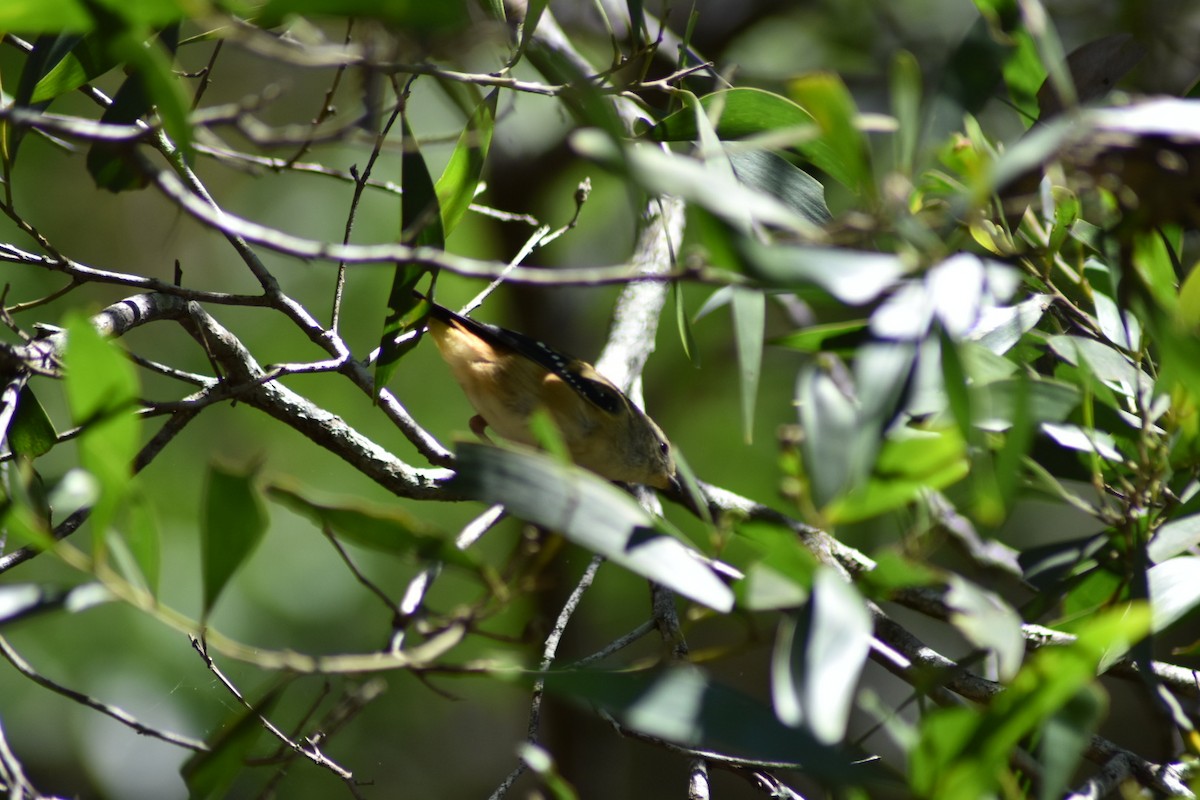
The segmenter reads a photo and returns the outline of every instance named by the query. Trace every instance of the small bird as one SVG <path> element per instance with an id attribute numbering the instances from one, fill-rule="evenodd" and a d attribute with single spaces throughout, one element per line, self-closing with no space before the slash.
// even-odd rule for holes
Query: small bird
<path id="1" fill-rule="evenodd" d="M 536 445 L 529 428 L 529 418 L 538 407 L 546 409 L 558 428 L 575 463 L 610 480 L 648 485 L 666 490 L 674 484 L 676 469 L 670 445 L 660 427 L 590 364 L 560 352 L 523 334 L 465 317 L 431 301 L 427 327 L 438 349 L 478 414 L 471 422 L 471 429 L 484 439 L 489 426 L 503 437 L 523 444 Z"/>

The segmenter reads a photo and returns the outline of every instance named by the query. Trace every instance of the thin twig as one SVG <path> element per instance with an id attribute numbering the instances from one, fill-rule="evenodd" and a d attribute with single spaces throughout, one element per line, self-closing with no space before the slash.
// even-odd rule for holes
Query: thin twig
<path id="1" fill-rule="evenodd" d="M 0 653 L 18 672 L 38 685 L 75 702 L 90 708 L 110 717 L 141 735 L 149 736 L 179 747 L 198 752 L 207 752 L 209 748 L 204 742 L 178 734 L 160 730 L 140 722 L 130 714 L 121 709 L 98 700 L 86 694 L 66 687 L 40 674 L 27 662 L 15 650 L 4 636 L 0 635 Z"/>
<path id="2" fill-rule="evenodd" d="M 311 741 L 303 744 L 290 738 L 251 704 L 246 699 L 239 689 L 224 674 L 216 664 L 213 658 L 208 654 L 206 645 L 196 636 L 189 636 L 190 643 L 204 661 L 207 668 L 243 707 L 256 715 L 264 728 L 282 743 L 293 751 L 307 758 L 315 764 L 329 770 L 348 783 L 352 781 L 353 774 L 330 759 Z"/>

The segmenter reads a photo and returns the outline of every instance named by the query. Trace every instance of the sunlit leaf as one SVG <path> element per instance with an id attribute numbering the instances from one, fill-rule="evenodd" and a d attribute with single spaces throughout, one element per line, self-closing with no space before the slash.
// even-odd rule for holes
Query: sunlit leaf
<path id="1" fill-rule="evenodd" d="M 995 593 L 986 590 L 956 575 L 951 575 L 949 582 L 949 589 L 946 595 L 946 604 L 952 609 L 951 622 L 975 646 L 991 651 L 997 659 L 999 678 L 1003 681 L 1010 681 L 1022 664 L 1025 648 L 1021 618 L 1011 606 Z"/>
<path id="2" fill-rule="evenodd" d="M 1148 545 L 1147 552 L 1151 561 L 1161 563 L 1177 555 L 1200 545 L 1200 514 L 1194 514 L 1177 519 L 1171 520 L 1159 528 Z"/>
<path id="3" fill-rule="evenodd" d="M 134 412 L 137 401 L 138 383 L 132 366 L 116 344 L 101 337 L 86 317 L 74 315 L 68 323 L 68 345 L 64 356 L 66 393 L 73 420 L 83 431 L 79 439 L 80 464 L 99 481 L 101 494 L 91 513 L 91 523 L 97 535 L 94 545 L 103 551 L 103 535 L 122 501 L 132 475 L 132 464 L 139 445 L 140 421 Z"/>
<path id="4" fill-rule="evenodd" d="M 831 157 L 838 167 L 830 173 L 851 190 L 871 197 L 875 190 L 866 135 L 856 125 L 858 111 L 853 98 L 841 78 L 832 73 L 820 72 L 793 79 L 788 85 L 789 95 L 813 117 L 822 133 L 820 141 L 827 143 L 831 151 Z"/>
<path id="5" fill-rule="evenodd" d="M 838 351 L 844 348 L 851 348 L 855 345 L 861 343 L 862 335 L 868 324 L 866 320 L 859 319 L 804 327 L 792 333 L 769 340 L 769 344 L 809 353 L 825 351 Z"/>
<path id="6" fill-rule="evenodd" d="M 659 194 L 675 195 L 698 205 L 736 227 L 750 220 L 797 233 L 807 238 L 815 237 L 818 233 L 810 221 L 770 194 L 758 191 L 732 177 L 732 169 L 726 173 L 692 157 L 664 151 L 656 147 L 644 144 L 635 144 L 622 147 L 607 135 L 597 130 L 587 129 L 574 132 L 569 139 L 577 152 L 629 177 L 645 188 Z"/>
<path id="7" fill-rule="evenodd" d="M 1116 447 L 1116 442 L 1113 436 L 1107 432 L 1095 430 L 1087 430 L 1078 425 L 1046 422 L 1041 425 L 1041 430 L 1061 446 L 1083 452 L 1093 452 L 1110 461 L 1123 462 L 1123 457 Z"/>
<path id="8" fill-rule="evenodd" d="M 748 270 L 756 277 L 773 285 L 789 287 L 808 285 L 818 286 L 837 299 L 853 305 L 861 305 L 874 300 L 897 283 L 908 270 L 902 258 L 894 254 L 821 247 L 774 245 L 768 246 L 748 239 L 741 243 Z"/>
<path id="9" fill-rule="evenodd" d="M 82 33 L 92 29 L 93 21 L 87 9 L 87 4 L 81 0 L 26 0 L 22 2 L 10 2 L 0 3 L 0 30 L 10 31 L 23 34 L 71 32 Z"/>
<path id="10" fill-rule="evenodd" d="M 481 100 L 468 121 L 436 185 L 436 190 L 444 234 L 448 237 L 465 214 L 474 198 L 491 143 L 498 92 L 494 90 Z"/>
<path id="11" fill-rule="evenodd" d="M 871 617 L 862 599 L 854 589 L 832 569 L 824 568 L 817 571 L 809 604 L 803 613 L 782 616 L 772 661 L 772 693 L 777 716 L 786 724 L 794 726 L 804 725 L 821 743 L 834 744 L 844 737 L 859 678 L 870 648 L 873 627 Z"/>
<path id="12" fill-rule="evenodd" d="M 98 44 L 94 35 L 88 35 L 82 39 L 38 81 L 32 92 L 30 102 L 35 104 L 51 100 L 73 90 L 113 69 L 119 62 L 106 49 Z"/>
<path id="13" fill-rule="evenodd" d="M 1029 658 L 1009 686 L 982 709 L 955 707 L 936 710 L 922 717 L 920 742 L 911 754 L 910 771 L 912 788 L 922 796 L 941 799 L 991 796 L 1003 782 L 1013 749 L 1049 716 L 1071 703 L 1095 678 L 1097 668 L 1106 652 L 1148 632 L 1149 614 L 1135 606 L 1092 616 L 1080 629 L 1074 645 L 1042 649 Z"/>
<path id="14" fill-rule="evenodd" d="M 590 472 L 533 451 L 513 450 L 464 442 L 456 448 L 458 473 L 451 486 L 469 497 L 488 503 L 503 503 L 512 515 L 562 534 L 566 538 L 688 598 L 724 613 L 733 607 L 733 594 L 699 554 L 679 540 L 655 531 L 652 517 L 624 492 Z"/>
<path id="15" fill-rule="evenodd" d="M 1152 567 L 1146 572 L 1153 615 L 1153 631 L 1163 630 L 1186 615 L 1200 604 L 1200 556 L 1179 556 L 1167 560 Z"/>
<path id="16" fill-rule="evenodd" d="M 866 474 L 870 467 L 861 449 L 852 445 L 857 437 L 860 420 L 858 402 L 829 374 L 815 366 L 801 370 L 796 393 L 800 424 L 805 433 L 802 448 L 815 502 L 822 507 L 837 495 L 854 487 Z"/>

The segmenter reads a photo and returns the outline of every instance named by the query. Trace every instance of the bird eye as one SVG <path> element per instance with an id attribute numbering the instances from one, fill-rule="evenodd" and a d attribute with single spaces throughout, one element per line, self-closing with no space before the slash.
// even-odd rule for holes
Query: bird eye
<path id="1" fill-rule="evenodd" d="M 660 444 L 660 452 L 665 456 L 669 455 L 670 447 L 668 443 L 663 440 Z"/>

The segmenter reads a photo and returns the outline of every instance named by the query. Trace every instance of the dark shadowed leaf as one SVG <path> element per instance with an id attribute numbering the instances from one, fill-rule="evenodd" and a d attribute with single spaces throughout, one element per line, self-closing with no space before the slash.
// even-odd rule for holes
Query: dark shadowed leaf
<path id="1" fill-rule="evenodd" d="M 1107 696 L 1099 686 L 1092 685 L 1084 687 L 1069 701 L 1046 719 L 1042 726 L 1037 754 L 1042 766 L 1041 782 L 1038 795 L 1039 800 L 1055 800 L 1064 796 L 1075 777 L 1077 767 L 1107 709 Z"/>
<path id="2" fill-rule="evenodd" d="M 743 151 L 729 153 L 729 159 L 739 180 L 757 189 L 775 197 L 818 226 L 828 224 L 832 216 L 826 204 L 824 188 L 819 181 L 779 155 L 766 151 Z"/>
<path id="3" fill-rule="evenodd" d="M 698 668 L 688 665 L 641 673 L 554 672 L 545 676 L 548 690 L 597 706 L 633 730 L 688 747 L 738 758 L 794 764 L 818 780 L 842 784 L 873 783 L 883 776 L 870 764 L 853 764 L 854 756 L 841 749 L 821 744 L 807 730 L 784 726 L 763 703 L 716 682 Z"/>
<path id="4" fill-rule="evenodd" d="M 17 402 L 17 408 L 7 437 L 9 446 L 14 453 L 32 459 L 47 453 L 57 443 L 57 433 L 51 421 L 30 387 L 26 385 L 20 391 Z"/>
<path id="5" fill-rule="evenodd" d="M 282 693 L 276 690 L 269 693 L 252 709 L 237 707 L 216 729 L 216 733 L 207 741 L 210 750 L 193 754 L 181 767 L 180 771 L 192 800 L 218 800 L 229 796 L 229 791 L 234 781 L 246 768 L 251 753 L 265 728 L 260 715 L 269 714 Z"/>
<path id="6" fill-rule="evenodd" d="M 254 474 L 237 473 L 213 464 L 208 472 L 202 529 L 201 558 L 204 598 L 203 604 L 205 617 L 210 612 L 229 581 L 257 546 L 266 530 L 267 518 L 261 496 L 253 484 Z"/>

